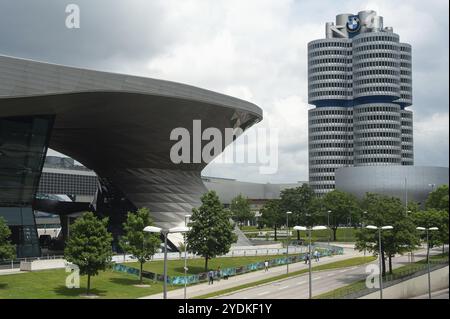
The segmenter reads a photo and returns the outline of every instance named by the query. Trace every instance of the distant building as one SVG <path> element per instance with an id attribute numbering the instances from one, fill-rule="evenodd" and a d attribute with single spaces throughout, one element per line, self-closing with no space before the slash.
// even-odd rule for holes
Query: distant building
<path id="1" fill-rule="evenodd" d="M 413 166 L 372 166 L 368 167 L 348 167 L 336 169 L 336 189 L 350 193 L 361 199 L 367 192 L 382 194 L 399 198 L 404 203 L 413 201 L 423 206 L 429 193 L 441 185 L 449 183 L 449 169 L 445 167 Z"/>
<path id="2" fill-rule="evenodd" d="M 201 195 L 206 191 L 201 179 L 201 172 L 211 159 L 197 158 L 198 153 L 193 145 L 189 145 L 190 157 L 179 162 L 171 158 L 171 149 L 178 142 L 169 138 L 176 128 L 185 128 L 185 135 L 193 136 L 195 130 L 193 122 L 199 120 L 203 128 L 214 127 L 224 136 L 225 131 L 243 132 L 263 118 L 262 110 L 255 104 L 230 96 L 184 84 L 142 77 L 111 73 L 59 65 L 0 55 L 0 216 L 4 217 L 12 231 L 12 239 L 19 256 L 40 256 L 40 250 L 34 215 L 34 211 L 64 210 L 66 214 L 84 208 L 81 202 L 57 202 L 46 199 L 36 198 L 44 161 L 48 148 L 67 155 L 93 170 L 98 177 L 98 191 L 92 204 L 97 214 L 109 217 L 109 229 L 113 236 L 113 250 L 117 248 L 118 238 L 123 232 L 123 225 L 127 212 L 144 206 L 149 208 L 155 225 L 166 228 L 184 225 L 184 215 L 199 204 Z M 49 166 L 43 178 L 54 178 L 45 183 L 46 191 L 76 193 L 78 198 L 90 195 L 82 192 L 91 191 L 92 174 L 74 166 L 69 158 L 61 160 L 50 158 L 47 163 L 51 166 L 57 164 L 70 170 L 65 172 L 66 182 L 57 184 L 65 178 L 58 173 Z M 175 245 L 183 240 L 183 235 L 171 232 L 168 239 Z M 227 140 L 222 146 L 226 146 L 233 140 Z"/>
<path id="3" fill-rule="evenodd" d="M 413 113 L 406 108 L 412 105 L 412 80 L 411 45 L 401 42 L 398 34 L 394 33 L 392 27 L 383 27 L 383 17 L 377 15 L 375 11 L 362 11 L 357 14 L 340 14 L 336 16 L 336 23 L 326 23 L 326 38 L 312 41 L 308 45 L 308 89 L 309 103 L 315 106 L 309 113 L 309 183 L 318 195 L 335 189 L 335 172 L 338 168 L 356 166 L 398 166 L 414 164 L 413 140 Z"/>

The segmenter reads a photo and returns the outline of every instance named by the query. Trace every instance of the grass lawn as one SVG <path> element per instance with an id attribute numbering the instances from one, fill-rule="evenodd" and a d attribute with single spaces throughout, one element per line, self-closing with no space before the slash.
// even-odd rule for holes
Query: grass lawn
<path id="1" fill-rule="evenodd" d="M 308 273 L 308 269 L 303 269 L 297 271 L 261 280 L 242 285 L 203 295 L 194 297 L 194 299 L 203 299 L 212 298 L 220 295 L 227 294 L 240 290 L 245 289 L 264 284 L 271 282 L 280 280 L 300 275 L 306 273 Z M 312 271 L 324 270 L 328 270 L 338 268 L 350 267 L 364 264 L 372 262 L 376 259 L 374 256 L 369 256 L 365 257 L 357 257 L 339 261 L 321 265 L 312 267 Z"/>
<path id="2" fill-rule="evenodd" d="M 244 266 L 253 263 L 265 261 L 267 259 L 274 259 L 284 257 L 287 255 L 260 255 L 262 256 L 230 257 L 224 257 L 214 258 L 208 261 L 208 268 L 212 270 L 217 270 L 219 266 L 223 269 L 226 268 Z M 168 260 L 168 276 L 184 276 L 184 259 L 180 260 Z M 188 259 L 187 263 L 188 269 L 188 274 L 196 274 L 204 272 L 204 264 L 205 262 L 203 258 L 198 258 L 194 259 Z M 163 274 L 163 267 L 164 263 L 163 260 L 146 262 L 144 265 L 144 270 L 160 274 Z M 122 264 L 139 269 L 140 268 L 140 264 L 136 262 Z M 290 256 L 294 256 L 294 254 L 290 254 Z"/>
<path id="3" fill-rule="evenodd" d="M 65 285 L 65 281 L 67 274 L 64 269 L 59 269 L 55 270 L 47 270 L 0 276 L 0 299 L 14 299 L 21 298 L 28 299 L 33 298 L 53 299 L 84 298 L 79 295 L 84 294 L 86 290 L 87 276 L 81 276 L 80 284 L 80 288 L 68 289 Z M 162 291 L 162 283 L 154 282 L 144 279 L 144 283 L 151 286 L 143 288 L 133 286 L 139 283 L 138 277 L 108 270 L 104 272 L 99 272 L 99 276 L 91 277 L 91 293 L 97 295 L 101 298 L 106 298 L 110 299 L 119 298 L 136 298 L 157 293 Z M 168 286 L 169 290 L 174 288 Z"/>

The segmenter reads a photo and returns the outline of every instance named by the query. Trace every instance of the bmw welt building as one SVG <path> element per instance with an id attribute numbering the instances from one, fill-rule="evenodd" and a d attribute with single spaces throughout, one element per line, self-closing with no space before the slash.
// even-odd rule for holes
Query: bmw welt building
<path id="1" fill-rule="evenodd" d="M 51 148 L 69 156 L 95 172 L 100 180 L 93 206 L 98 216 L 109 216 L 111 230 L 117 239 L 127 212 L 143 206 L 148 207 L 156 224 L 161 227 L 172 227 L 184 223 L 184 215 L 199 205 L 200 196 L 207 191 L 201 179 L 200 172 L 207 164 L 204 160 L 177 163 L 171 162 L 170 151 L 176 141 L 170 139 L 171 130 L 179 127 L 185 128 L 193 135 L 193 119 L 201 120 L 202 128 L 215 127 L 223 133 L 228 128 L 245 130 L 262 119 L 262 110 L 254 104 L 232 97 L 187 85 L 160 80 L 88 70 L 44 63 L 4 56 L 0 56 L 0 213 L 11 227 L 13 240 L 18 246 L 18 254 L 22 256 L 40 255 L 33 212 L 38 202 L 35 197 L 47 150 Z M 201 147 L 209 142 L 201 140 Z"/>
<path id="2" fill-rule="evenodd" d="M 383 18 L 372 11 L 362 11 L 357 14 L 338 14 L 335 22 L 326 23 L 324 39 L 314 40 L 308 44 L 308 87 L 309 103 L 315 106 L 309 110 L 309 183 L 316 193 L 323 194 L 335 189 L 335 171 L 341 167 L 364 166 L 414 165 L 413 140 L 413 114 L 408 108 L 412 103 L 411 45 L 401 42 L 399 35 L 393 32 L 392 27 L 383 27 Z"/>

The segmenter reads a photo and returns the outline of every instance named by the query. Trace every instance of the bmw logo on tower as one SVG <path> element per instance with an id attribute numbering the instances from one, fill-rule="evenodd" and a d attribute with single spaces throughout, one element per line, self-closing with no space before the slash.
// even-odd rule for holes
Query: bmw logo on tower
<path id="1" fill-rule="evenodd" d="M 360 30 L 360 20 L 358 16 L 357 15 L 353 15 L 348 17 L 347 28 L 348 32 L 356 32 Z"/>

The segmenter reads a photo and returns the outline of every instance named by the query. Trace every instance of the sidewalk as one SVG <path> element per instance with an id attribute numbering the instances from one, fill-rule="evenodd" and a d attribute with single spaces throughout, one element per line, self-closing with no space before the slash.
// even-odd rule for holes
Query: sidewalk
<path id="1" fill-rule="evenodd" d="M 268 272 L 261 270 L 231 277 L 227 280 L 214 281 L 214 285 L 208 285 L 207 282 L 187 287 L 187 294 L 188 298 L 193 298 L 201 295 L 234 287 L 264 279 L 275 277 L 286 273 L 286 265 L 282 265 L 270 268 Z M 364 255 L 361 253 L 349 248 L 350 249 L 344 249 L 344 255 L 337 255 L 330 257 L 322 257 L 319 263 L 313 261 L 312 266 L 325 264 L 354 257 L 360 257 Z M 184 288 L 180 287 L 180 289 L 172 290 L 167 293 L 169 299 L 184 299 Z M 303 262 L 289 264 L 289 271 L 292 272 L 308 268 L 308 265 Z M 140 298 L 141 299 L 162 299 L 162 292 L 160 293 Z"/>
<path id="2" fill-rule="evenodd" d="M 15 268 L 13 269 L 0 269 L 0 276 L 3 275 L 7 275 L 16 274 L 25 273 L 20 271 L 20 268 Z"/>

